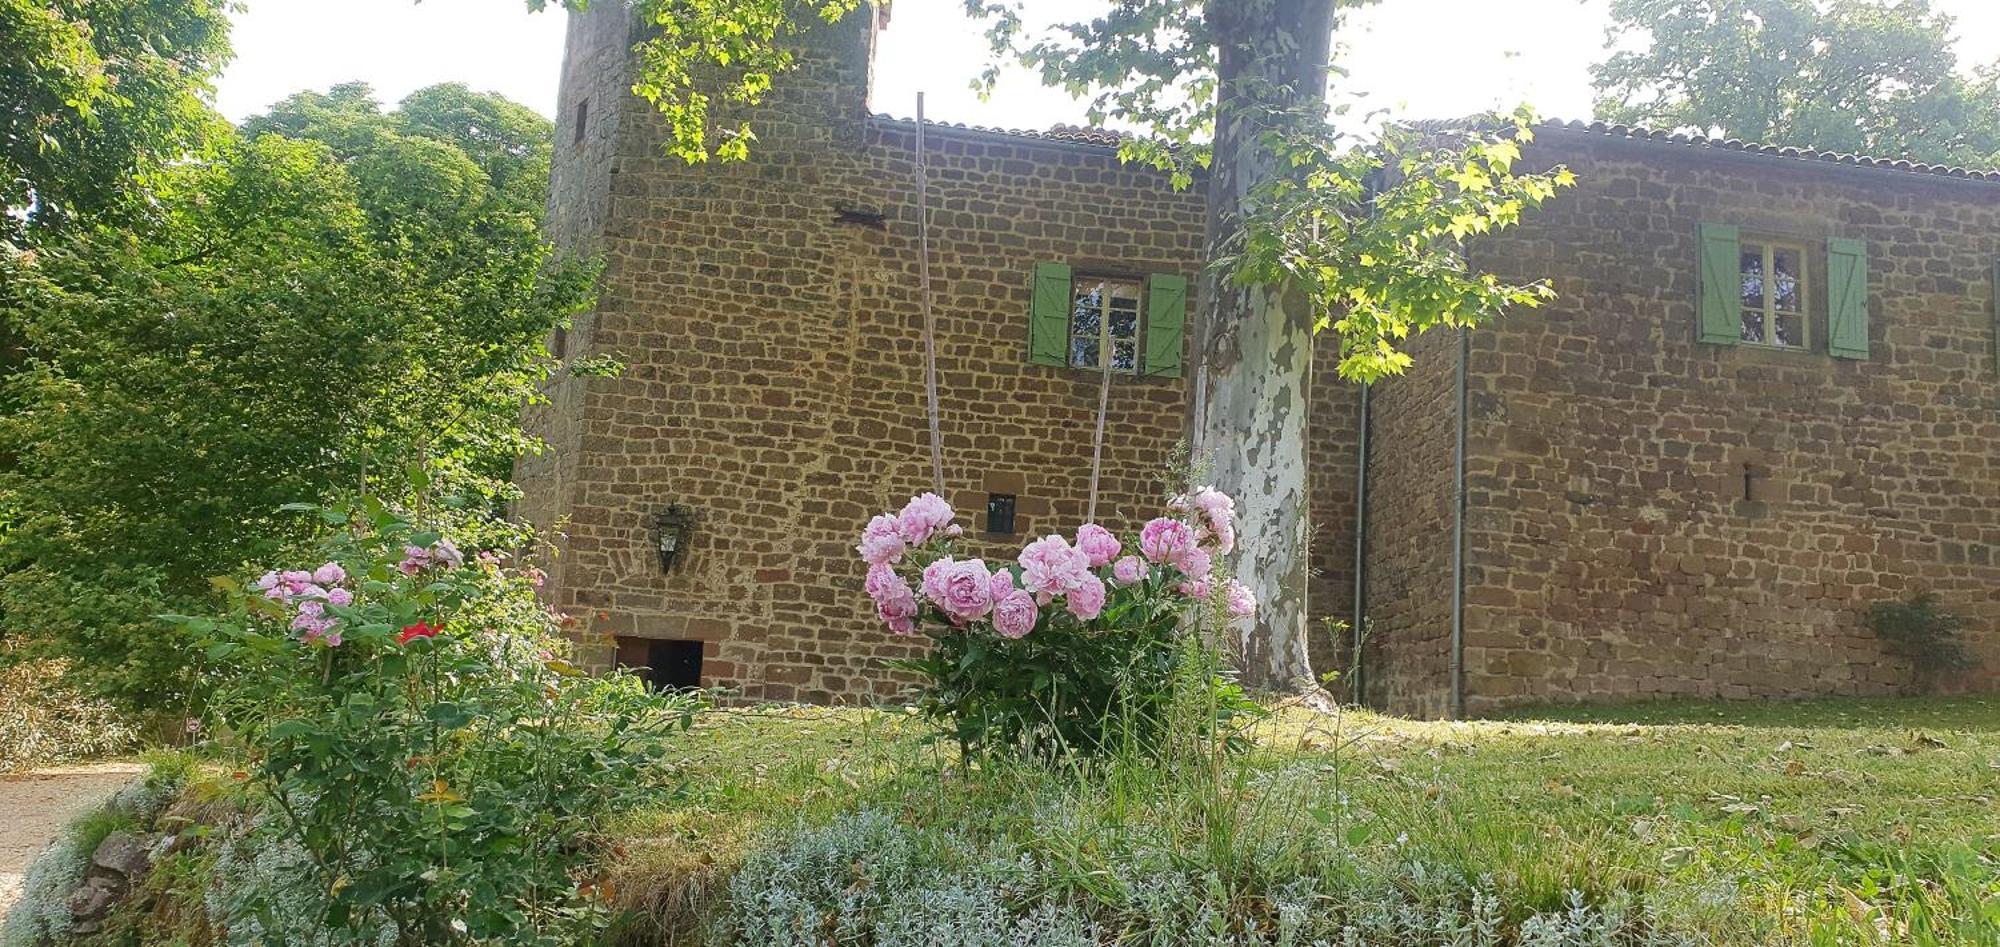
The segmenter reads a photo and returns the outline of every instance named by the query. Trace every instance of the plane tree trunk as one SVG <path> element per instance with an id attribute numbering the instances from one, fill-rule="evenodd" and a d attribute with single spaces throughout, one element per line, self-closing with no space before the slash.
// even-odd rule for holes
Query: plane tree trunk
<path id="1" fill-rule="evenodd" d="M 1211 270 L 1201 280 L 1192 439 L 1200 459 L 1212 464 L 1214 485 L 1237 499 L 1242 528 L 1235 576 L 1255 590 L 1260 611 L 1240 643 L 1244 681 L 1253 686 L 1283 690 L 1311 690 L 1317 687 L 1308 652 L 1307 582 L 1309 573 L 1307 435 L 1314 315 L 1305 295 L 1286 285 L 1235 286 Z M 1248 200 L 1260 185 L 1282 173 L 1263 137 L 1279 123 L 1322 120 L 1336 0 L 1209 0 L 1205 17 L 1214 33 L 1218 54 L 1218 85 L 1213 160 L 1209 176 L 1207 246 L 1210 260 L 1229 253 L 1241 230 Z"/>

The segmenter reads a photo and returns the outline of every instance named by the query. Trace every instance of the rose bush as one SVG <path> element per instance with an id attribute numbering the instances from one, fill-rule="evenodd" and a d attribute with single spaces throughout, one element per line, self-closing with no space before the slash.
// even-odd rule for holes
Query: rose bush
<path id="1" fill-rule="evenodd" d="M 302 890 L 321 900 L 315 912 L 327 943 L 468 944 L 568 944 L 583 941 L 608 918 L 603 887 L 596 883 L 606 819 L 662 795 L 656 769 L 670 732 L 687 727 L 697 706 L 688 698 L 653 695 L 635 678 L 586 676 L 568 664 L 558 619 L 535 601 L 535 571 L 514 569 L 496 552 L 467 557 L 447 539 L 369 500 L 354 507 L 319 511 L 335 530 L 309 564 L 241 583 L 220 580 L 234 603 L 226 616 L 172 618 L 202 639 L 222 684 L 211 706 L 218 751 L 241 760 L 239 776 L 253 788 L 252 842 L 301 852 L 309 877 L 286 879 L 287 891 L 225 891 L 230 929 L 269 929 Z"/>
<path id="2" fill-rule="evenodd" d="M 1085 524 L 1071 538 L 1053 534 L 1030 541 L 1011 564 L 962 557 L 962 532 L 948 503 L 931 493 L 916 496 L 899 512 L 873 517 L 855 547 L 868 568 L 863 588 L 892 634 L 929 636 L 930 654 L 897 665 L 924 677 L 921 709 L 944 724 L 966 752 L 1020 751 L 1039 756 L 1157 750 L 1177 700 L 1193 685 L 1207 719 L 1227 719 L 1252 708 L 1188 618 L 1204 608 L 1226 621 L 1252 618 L 1256 605 L 1249 589 L 1233 581 L 1217 582 L 1216 567 L 1235 548 L 1234 502 L 1210 487 L 1173 500 L 1170 513 L 1147 522 L 1137 535 L 1122 539 L 1099 524 Z"/>

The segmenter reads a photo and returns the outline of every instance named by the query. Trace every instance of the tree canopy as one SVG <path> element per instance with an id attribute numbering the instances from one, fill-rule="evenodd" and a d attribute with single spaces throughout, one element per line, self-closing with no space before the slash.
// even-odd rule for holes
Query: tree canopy
<path id="1" fill-rule="evenodd" d="M 1920 0 L 1613 0 L 1611 40 L 1636 33 L 1647 37 L 1645 48 L 1616 52 L 1594 68 L 1598 115 L 1605 120 L 1689 129 L 1745 140 L 1969 166 L 2000 166 L 2000 63 L 1966 75 L 1953 48 L 1953 19 Z"/>
<path id="2" fill-rule="evenodd" d="M 183 161 L 154 173 L 152 223 L 143 234 L 114 225 L 77 226 L 69 237 L 5 259 L 0 285 L 27 358 L 5 387 L 17 409 L 0 421 L 0 447 L 16 460 L 0 477 L 0 501 L 13 520 L 0 539 L 0 608 L 11 636 L 25 635 L 80 660 L 75 669 L 136 702 L 160 707 L 191 693 L 186 651 L 154 618 L 206 595 L 207 582 L 300 537 L 301 523 L 280 507 L 361 492 L 412 505 L 425 496 L 456 495 L 462 520 L 482 519 L 512 495 L 511 462 L 531 444 L 519 429 L 519 410 L 555 368 L 543 340 L 589 298 L 590 273 L 580 265 L 554 263 L 538 229 L 550 126 L 522 121 L 518 104 L 441 86 L 411 96 L 419 109 L 383 113 L 360 85 L 289 98 L 202 161 Z"/>
<path id="3" fill-rule="evenodd" d="M 0 133 L 0 208 L 18 212 L 0 217 L 0 237 L 18 241 L 70 219 L 136 207 L 140 183 L 148 175 L 228 135 L 228 128 L 203 100 L 220 68 L 230 57 L 227 14 L 235 7 L 232 0 L 0 0 Z"/>

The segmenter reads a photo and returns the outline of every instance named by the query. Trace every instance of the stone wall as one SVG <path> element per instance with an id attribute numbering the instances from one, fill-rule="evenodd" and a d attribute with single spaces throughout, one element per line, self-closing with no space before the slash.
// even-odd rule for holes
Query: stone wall
<path id="1" fill-rule="evenodd" d="M 1474 262 L 1520 277 L 1551 277 L 1560 299 L 1474 335 L 1466 653 L 1471 710 L 1524 701 L 1700 696 L 1735 698 L 1890 693 L 1909 682 L 1909 669 L 1889 657 L 1863 624 L 1867 606 L 1930 588 L 1973 622 L 1971 637 L 1986 669 L 1954 683 L 1991 689 L 2000 671 L 2000 370 L 1994 365 L 1994 265 L 2000 258 L 2000 185 L 1630 141 L 1579 131 L 1546 131 L 1530 157 L 1573 167 L 1581 184 L 1512 232 L 1477 245 Z M 1872 352 L 1865 362 L 1828 356 L 1824 292 L 1810 292 L 1811 352 L 1697 342 L 1698 226 L 1709 221 L 1807 243 L 1809 288 L 1824 285 L 1826 238 L 1866 240 Z"/>
<path id="2" fill-rule="evenodd" d="M 1370 427 L 1365 616 L 1368 636 L 1362 657 L 1367 703 L 1406 715 L 1443 716 L 1450 711 L 1450 641 L 1455 488 L 1457 335 L 1436 331 L 1413 340 L 1409 349 L 1416 362 L 1405 375 L 1376 383 L 1371 393 L 1368 420 Z"/>
<path id="3" fill-rule="evenodd" d="M 660 152 L 661 129 L 649 106 L 625 98 L 612 154 L 558 149 L 558 181 L 582 177 L 566 163 L 606 161 L 610 201 L 600 227 L 588 194 L 558 187 L 554 209 L 560 228 L 599 229 L 606 268 L 598 311 L 568 340 L 571 354 L 613 354 L 626 365 L 621 377 L 566 382 L 576 407 L 533 415 L 544 431 L 578 430 L 553 463 L 569 493 L 521 507 L 540 523 L 567 522 L 563 560 L 549 592 L 556 606 L 587 616 L 596 635 L 703 640 L 706 682 L 752 699 L 838 701 L 891 697 L 902 686 L 885 661 L 911 655 L 915 642 L 886 635 L 869 611 L 852 545 L 867 518 L 929 487 L 911 123 L 868 116 L 865 102 L 868 23 L 862 15 L 820 34 L 758 115 L 760 140 L 749 164 L 689 166 Z M 1030 536 L 1075 529 L 1085 515 L 1099 376 L 1027 362 L 1030 274 L 1037 261 L 1070 262 L 1080 274 L 1198 276 L 1204 210 L 1199 190 L 1176 194 L 1161 173 L 1122 165 L 1105 145 L 935 126 L 929 129 L 933 277 L 947 493 L 971 531 L 973 553 L 1010 558 Z M 1098 520 L 1130 530 L 1162 508 L 1169 456 L 1186 429 L 1183 379 L 1121 377 L 1113 383 Z M 1315 436 L 1330 504 L 1318 520 L 1326 550 L 1318 557 L 1342 613 L 1351 572 L 1352 434 Z M 692 505 L 702 520 L 674 573 L 662 576 L 652 552 L 651 516 L 671 502 Z M 1017 496 L 1017 535 L 983 536 L 986 497 L 995 493 Z M 1330 385 L 1322 394 L 1330 420 L 1352 429 L 1352 388 Z M 572 29 L 572 62 L 599 57 L 575 44 L 618 41 L 614 28 Z M 546 459 L 522 465 L 528 493 L 547 496 Z M 600 3 L 584 21 L 613 15 Z"/>

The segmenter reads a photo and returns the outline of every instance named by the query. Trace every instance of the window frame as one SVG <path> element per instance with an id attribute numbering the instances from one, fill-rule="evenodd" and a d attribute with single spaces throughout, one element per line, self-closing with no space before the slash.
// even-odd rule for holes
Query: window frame
<path id="1" fill-rule="evenodd" d="M 1762 340 L 1739 338 L 1740 344 L 1784 351 L 1809 352 L 1813 350 L 1811 254 L 1805 242 L 1797 239 L 1747 233 L 1739 236 L 1737 269 L 1738 287 L 1736 302 L 1739 325 L 1746 314 L 1757 313 L 1761 318 Z M 1782 310 L 1777 307 L 1776 281 L 1771 277 L 1776 271 L 1775 260 L 1779 251 L 1791 251 L 1797 261 L 1797 310 Z M 1761 307 L 1754 308 L 1746 304 L 1741 291 L 1742 257 L 1753 249 L 1761 252 L 1763 299 Z M 1796 345 L 1777 342 L 1776 323 L 1780 315 L 1794 315 L 1798 318 L 1800 338 Z"/>
<path id="2" fill-rule="evenodd" d="M 1113 368 L 1110 374 L 1135 378 L 1144 377 L 1147 333 L 1147 277 L 1127 274 L 1085 271 L 1072 274 L 1069 314 L 1066 320 L 1065 363 L 1071 370 L 1095 373 L 1102 371 L 1108 361 L 1107 355 L 1115 341 L 1129 341 L 1134 352 L 1131 369 Z M 1076 327 L 1076 310 L 1078 301 L 1088 289 L 1095 288 L 1101 290 L 1113 284 L 1128 286 L 1132 289 L 1135 309 L 1132 334 L 1129 338 L 1112 335 L 1110 314 L 1102 302 L 1110 296 L 1100 292 L 1100 297 L 1096 348 L 1098 365 L 1077 365 L 1075 346 L 1080 337 Z"/>

